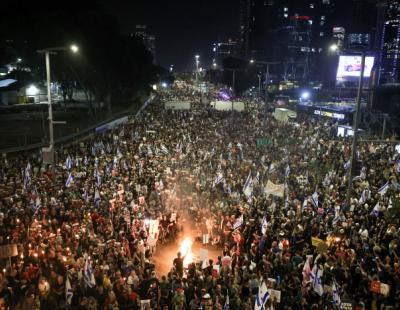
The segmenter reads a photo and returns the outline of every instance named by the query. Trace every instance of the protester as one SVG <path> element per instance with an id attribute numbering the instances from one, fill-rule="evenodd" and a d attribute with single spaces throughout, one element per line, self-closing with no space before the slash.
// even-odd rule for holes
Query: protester
<path id="1" fill-rule="evenodd" d="M 55 176 L 42 162 L 40 154 L 2 159 L 0 173 L 0 245 L 17 244 L 18 254 L 3 260 L 4 271 L 0 274 L 0 306 L 6 309 L 260 309 L 265 303 L 265 309 L 339 309 L 340 303 L 351 302 L 360 309 L 400 308 L 400 233 L 398 211 L 400 160 L 392 143 L 362 143 L 358 145 L 356 172 L 350 204 L 346 203 L 351 140 L 334 136 L 335 125 L 307 119 L 299 123 L 280 123 L 259 109 L 257 104 L 249 104 L 246 111 L 238 113 L 211 111 L 205 106 L 194 111 L 171 111 L 163 109 L 165 101 L 189 99 L 199 103 L 199 94 L 190 86 L 161 93 L 140 117 L 74 145 L 59 149 Z M 221 254 L 216 261 L 195 262 L 183 268 L 183 252 L 170 260 L 171 270 L 166 276 L 156 274 L 153 258 L 159 244 L 166 246 L 178 238 L 184 216 L 194 222 L 192 228 L 200 240 L 208 234 L 210 246 L 220 249 Z"/>

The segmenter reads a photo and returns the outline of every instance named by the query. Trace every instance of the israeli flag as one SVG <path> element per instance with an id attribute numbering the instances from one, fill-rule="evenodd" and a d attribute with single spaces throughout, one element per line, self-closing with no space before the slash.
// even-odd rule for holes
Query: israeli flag
<path id="1" fill-rule="evenodd" d="M 88 191 L 86 189 L 85 187 L 83 196 L 85 203 L 88 203 L 89 202 L 89 198 Z"/>
<path id="2" fill-rule="evenodd" d="M 285 170 L 285 176 L 286 178 L 289 177 L 290 173 L 290 167 L 288 164 Z"/>
<path id="3" fill-rule="evenodd" d="M 374 207 L 371 213 L 371 215 L 373 215 L 377 217 L 379 216 L 379 213 L 381 209 L 379 202 L 377 202 L 377 203 Z"/>
<path id="4" fill-rule="evenodd" d="M 68 155 L 66 159 L 65 166 L 68 170 L 70 170 L 72 166 L 72 161 L 70 155 Z"/>
<path id="5" fill-rule="evenodd" d="M 389 182 L 386 182 L 378 191 L 378 193 L 382 196 L 386 194 L 389 188 Z"/>
<path id="6" fill-rule="evenodd" d="M 70 172 L 65 185 L 68 189 L 69 188 L 73 180 L 73 177 L 72 172 Z"/>
<path id="7" fill-rule="evenodd" d="M 34 217 L 42 205 L 41 202 L 41 200 L 39 196 L 37 196 L 35 200 L 35 202 L 33 206 L 34 215 L 33 215 Z"/>
<path id="8" fill-rule="evenodd" d="M 350 168 L 351 162 L 351 160 L 348 160 L 344 165 L 344 169 L 346 170 Z"/>
<path id="9" fill-rule="evenodd" d="M 243 188 L 243 192 L 248 198 L 252 196 L 253 190 L 253 181 L 251 177 L 251 171 L 249 171 L 249 174 Z"/>
<path id="10" fill-rule="evenodd" d="M 66 303 L 67 305 L 71 305 L 72 300 L 73 296 L 73 291 L 70 282 L 68 274 L 67 273 L 66 280 L 65 291 L 66 299 Z"/>
<path id="11" fill-rule="evenodd" d="M 84 269 L 84 279 L 85 283 L 89 288 L 93 288 L 96 284 L 92 268 L 91 262 L 89 262 L 89 259 L 86 259 Z"/>
<path id="12" fill-rule="evenodd" d="M 268 224 L 267 219 L 267 215 L 264 215 L 263 219 L 262 220 L 261 227 L 261 231 L 263 235 L 265 235 L 267 231 Z"/>
<path id="13" fill-rule="evenodd" d="M 25 170 L 23 185 L 25 189 L 30 182 L 31 180 L 31 167 L 29 162 Z"/>
<path id="14" fill-rule="evenodd" d="M 398 160 L 395 165 L 396 172 L 399 173 L 400 173 L 400 160 Z"/>
<path id="15" fill-rule="evenodd" d="M 224 178 L 222 172 L 218 172 L 216 177 L 214 181 L 212 186 L 213 188 L 220 183 L 224 181 Z"/>
<path id="16" fill-rule="evenodd" d="M 310 276 L 312 280 L 312 285 L 314 292 L 315 292 L 320 296 L 322 296 L 324 292 L 322 281 L 323 270 L 319 268 L 318 264 L 315 264 L 311 272 Z"/>
<path id="17" fill-rule="evenodd" d="M 226 299 L 223 310 L 229 310 L 229 304 L 230 302 L 229 297 L 229 293 L 227 293 L 226 298 Z"/>
<path id="18" fill-rule="evenodd" d="M 101 200 L 99 190 L 98 188 L 95 188 L 94 198 L 95 206 L 98 207 L 100 203 Z"/>
<path id="19" fill-rule="evenodd" d="M 305 198 L 302 205 L 302 210 L 303 210 L 307 207 L 308 203 L 308 199 L 306 198 Z"/>
<path id="20" fill-rule="evenodd" d="M 335 280 L 333 280 L 332 288 L 332 292 L 333 302 L 337 308 L 337 309 L 341 310 L 342 309 L 341 298 L 340 300 L 339 286 L 337 284 Z"/>
<path id="21" fill-rule="evenodd" d="M 360 205 L 365 203 L 365 202 L 371 198 L 371 193 L 367 188 L 365 189 L 364 189 L 359 200 L 359 203 Z"/>
<path id="22" fill-rule="evenodd" d="M 266 301 L 270 298 L 270 294 L 269 293 L 266 285 L 264 281 L 262 281 L 259 287 L 255 302 L 254 309 L 255 310 L 264 310 L 266 309 L 264 305 L 265 305 Z"/>
<path id="23" fill-rule="evenodd" d="M 165 145 L 163 144 L 162 144 L 160 149 L 161 151 L 164 155 L 168 155 L 169 153 L 169 152 Z"/>
<path id="24" fill-rule="evenodd" d="M 311 201 L 314 206 L 317 207 L 319 206 L 318 195 L 317 191 L 316 191 L 312 194 L 311 198 Z"/>
<path id="25" fill-rule="evenodd" d="M 242 226 L 243 224 L 243 215 L 242 215 L 238 218 L 237 218 L 233 226 L 234 230 L 235 230 Z"/>

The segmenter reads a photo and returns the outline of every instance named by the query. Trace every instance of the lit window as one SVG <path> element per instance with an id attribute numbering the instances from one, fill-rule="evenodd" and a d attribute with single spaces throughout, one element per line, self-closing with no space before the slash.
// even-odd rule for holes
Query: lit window
<path id="1" fill-rule="evenodd" d="M 325 20 L 325 16 L 321 16 L 321 21 L 324 21 Z"/>
<path id="2" fill-rule="evenodd" d="M 308 6 L 312 9 L 314 8 L 314 4 L 312 3 Z"/>
<path id="3" fill-rule="evenodd" d="M 288 12 L 288 8 L 286 7 L 284 7 L 284 12 Z"/>
<path id="4" fill-rule="evenodd" d="M 313 20 L 309 20 L 308 22 L 311 26 L 313 24 Z"/>
<path id="5" fill-rule="evenodd" d="M 323 37 L 324 36 L 324 32 L 320 32 L 320 36 Z"/>
<path id="6" fill-rule="evenodd" d="M 323 21 L 321 21 L 320 24 L 322 26 L 326 23 Z"/>
<path id="7" fill-rule="evenodd" d="M 286 18 L 288 18 L 288 14 L 285 13 L 284 16 Z"/>

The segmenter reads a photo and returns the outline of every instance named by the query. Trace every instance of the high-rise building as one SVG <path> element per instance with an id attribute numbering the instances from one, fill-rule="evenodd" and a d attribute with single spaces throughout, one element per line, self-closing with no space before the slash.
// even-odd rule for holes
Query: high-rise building
<path id="1" fill-rule="evenodd" d="M 219 67 L 221 65 L 224 58 L 231 57 L 237 57 L 239 53 L 238 47 L 239 47 L 238 43 L 236 40 L 232 39 L 227 39 L 229 40 L 217 43 L 214 43 L 212 48 L 213 54 L 213 64 L 215 64 Z"/>
<path id="2" fill-rule="evenodd" d="M 242 0 L 240 28 L 242 56 L 248 59 L 253 58 L 260 60 L 275 61 L 280 61 L 285 64 L 284 76 L 290 79 L 298 79 L 303 80 L 318 79 L 320 71 L 314 68 L 319 68 L 320 57 L 326 50 L 332 40 L 332 30 L 334 26 L 332 18 L 336 0 L 299 0 L 295 1 L 287 0 Z"/>
<path id="3" fill-rule="evenodd" d="M 155 36 L 147 33 L 147 25 L 136 25 L 135 30 L 135 32 L 131 34 L 131 36 L 135 36 L 141 38 L 146 49 L 152 53 L 153 57 L 153 61 L 155 64 L 156 58 L 156 40 Z"/>
<path id="4" fill-rule="evenodd" d="M 400 83 L 400 0 L 388 0 L 383 3 L 383 18 L 384 16 L 381 38 L 381 46 L 380 69 L 380 80 L 382 83 L 389 82 L 393 82 Z"/>

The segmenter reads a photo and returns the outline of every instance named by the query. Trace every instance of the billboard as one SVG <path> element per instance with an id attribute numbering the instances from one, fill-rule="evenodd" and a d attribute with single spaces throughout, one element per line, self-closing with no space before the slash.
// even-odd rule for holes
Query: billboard
<path id="1" fill-rule="evenodd" d="M 340 56 L 338 66 L 336 79 L 338 83 L 349 82 L 357 82 L 359 78 L 361 71 L 361 67 L 362 57 L 359 55 L 354 55 L 350 56 Z M 371 72 L 374 64 L 374 57 L 366 57 L 365 61 L 364 78 L 368 78 L 371 76 Z"/>

